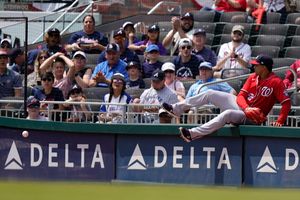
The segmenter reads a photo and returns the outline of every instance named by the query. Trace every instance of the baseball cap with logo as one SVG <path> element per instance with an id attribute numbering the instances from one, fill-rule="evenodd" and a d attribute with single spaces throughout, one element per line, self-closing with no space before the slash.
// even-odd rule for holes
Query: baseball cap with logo
<path id="1" fill-rule="evenodd" d="M 267 70 L 272 71 L 273 65 L 273 60 L 270 56 L 259 54 L 261 55 L 259 55 L 253 60 L 251 60 L 250 64 L 255 65 L 264 65 L 269 69 Z"/>
<path id="2" fill-rule="evenodd" d="M 129 68 L 133 68 L 134 67 L 138 69 L 141 69 L 140 63 L 139 63 L 135 61 L 131 61 L 127 64 L 126 69 L 127 71 Z"/>
<path id="3" fill-rule="evenodd" d="M 211 63 L 209 62 L 204 62 L 200 63 L 200 64 L 198 68 L 201 69 L 205 68 L 210 69 L 212 70 L 212 66 L 213 67 Z"/>
<path id="4" fill-rule="evenodd" d="M 86 60 L 86 54 L 82 51 L 76 51 L 73 56 L 73 58 L 74 58 L 79 55 L 85 58 Z"/>
<path id="5" fill-rule="evenodd" d="M 134 27 L 134 24 L 132 22 L 128 21 L 126 22 L 122 25 L 123 30 L 124 29 L 128 26 L 130 26 Z"/>
<path id="6" fill-rule="evenodd" d="M 235 25 L 234 27 L 233 25 L 232 32 L 232 33 L 236 31 L 238 31 L 244 34 L 244 26 L 240 25 Z"/>
<path id="7" fill-rule="evenodd" d="M 123 80 L 121 81 L 125 82 L 125 78 L 123 74 L 119 73 L 115 73 L 111 78 L 111 80 L 116 79 Z"/>
<path id="8" fill-rule="evenodd" d="M 33 96 L 29 96 L 31 97 L 28 97 L 27 102 L 27 107 L 30 108 L 39 108 L 40 106 L 40 101 Z"/>
<path id="9" fill-rule="evenodd" d="M 190 39 L 186 38 L 181 38 L 183 39 L 180 39 L 179 43 L 179 47 L 188 46 L 192 46 L 192 41 Z"/>
<path id="10" fill-rule="evenodd" d="M 196 29 L 193 34 L 194 35 L 201 35 L 206 36 L 206 31 L 204 29 L 200 28 L 198 29 Z"/>
<path id="11" fill-rule="evenodd" d="M 156 81 L 163 81 L 165 77 L 165 75 L 163 71 L 159 69 L 156 70 L 152 73 L 151 80 Z"/>
<path id="12" fill-rule="evenodd" d="M 194 20 L 194 17 L 192 13 L 188 12 L 184 14 L 181 18 L 182 19 L 190 19 Z"/>
<path id="13" fill-rule="evenodd" d="M 108 44 L 106 47 L 106 50 L 107 52 L 111 51 L 118 52 L 120 51 L 119 45 L 114 43 L 110 43 L 112 44 Z"/>
<path id="14" fill-rule="evenodd" d="M 164 71 L 165 73 L 165 71 L 170 70 L 175 71 L 175 65 L 171 62 L 167 62 L 163 64 L 161 68 L 163 72 Z"/>
<path id="15" fill-rule="evenodd" d="M 149 27 L 148 32 L 159 32 L 160 30 L 159 26 L 157 25 L 153 25 Z"/>
<path id="16" fill-rule="evenodd" d="M 117 29 L 119 30 L 115 30 L 113 34 L 113 37 L 121 36 L 125 38 L 126 36 L 125 31 L 122 29 Z"/>
<path id="17" fill-rule="evenodd" d="M 147 46 L 145 50 L 145 52 L 148 52 L 146 53 L 153 51 L 158 51 L 159 53 L 159 47 L 155 44 L 151 44 Z"/>
<path id="18" fill-rule="evenodd" d="M 56 28 L 52 28 L 47 31 L 48 35 L 50 33 L 55 33 L 60 34 L 60 31 Z"/>

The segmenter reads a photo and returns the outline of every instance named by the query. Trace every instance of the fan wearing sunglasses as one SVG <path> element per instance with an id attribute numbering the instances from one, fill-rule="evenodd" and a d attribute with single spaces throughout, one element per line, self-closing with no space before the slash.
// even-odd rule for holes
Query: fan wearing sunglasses
<path id="1" fill-rule="evenodd" d="M 203 62 L 204 60 L 202 56 L 193 54 L 192 51 L 192 42 L 189 38 L 184 38 L 180 40 L 179 45 L 179 55 L 174 58 L 173 62 L 175 66 L 176 76 L 179 80 L 191 80 L 195 79 L 198 74 L 198 68 L 199 64 Z"/>

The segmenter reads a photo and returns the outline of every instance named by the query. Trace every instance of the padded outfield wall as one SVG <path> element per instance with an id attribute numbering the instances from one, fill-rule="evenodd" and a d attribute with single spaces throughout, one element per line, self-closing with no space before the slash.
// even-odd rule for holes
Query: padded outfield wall
<path id="1" fill-rule="evenodd" d="M 242 126 L 238 127 L 226 126 L 212 135 L 190 143 L 183 142 L 178 136 L 178 126 L 170 125 L 147 125 L 125 124 L 121 125 L 64 123 L 52 122 L 42 122 L 19 119 L 0 118 L 0 179 L 63 180 L 113 181 L 112 180 L 167 183 L 240 186 L 244 184 L 252 186 L 271 187 L 300 187 L 300 168 L 299 164 L 300 142 L 300 130 L 293 128 L 282 128 L 251 126 Z M 29 131 L 29 136 L 25 138 L 21 135 L 23 131 Z"/>

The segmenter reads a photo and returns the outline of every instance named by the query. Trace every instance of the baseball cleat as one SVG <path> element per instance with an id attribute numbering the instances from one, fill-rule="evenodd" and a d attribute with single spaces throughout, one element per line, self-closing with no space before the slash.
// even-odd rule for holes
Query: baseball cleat
<path id="1" fill-rule="evenodd" d="M 181 116 L 177 116 L 173 111 L 173 109 L 172 105 L 164 102 L 165 103 L 162 103 L 161 107 L 170 115 L 173 117 L 178 118 Z"/>
<path id="2" fill-rule="evenodd" d="M 191 142 L 192 140 L 190 132 L 188 129 L 181 127 L 179 129 L 180 133 L 180 137 L 186 142 Z"/>

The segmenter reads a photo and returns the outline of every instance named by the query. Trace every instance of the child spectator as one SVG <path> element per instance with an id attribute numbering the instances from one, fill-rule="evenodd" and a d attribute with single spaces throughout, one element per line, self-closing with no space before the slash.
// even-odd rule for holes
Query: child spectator
<path id="1" fill-rule="evenodd" d="M 150 78 L 152 75 L 153 71 L 154 71 L 157 69 L 161 69 L 161 67 L 163 63 L 158 60 L 160 55 L 159 51 L 159 47 L 157 45 L 153 44 L 148 46 L 147 47 L 145 51 L 145 60 L 142 66 L 142 70 L 143 78 Z"/>
<path id="2" fill-rule="evenodd" d="M 28 115 L 26 119 L 42 121 L 48 121 L 50 120 L 46 117 L 45 117 L 40 114 L 40 101 L 33 96 L 29 96 L 31 97 L 28 97 L 27 102 L 27 109 Z"/>
<path id="3" fill-rule="evenodd" d="M 126 88 L 145 88 L 145 83 L 143 79 L 142 80 L 140 71 L 141 67 L 139 63 L 134 61 L 132 61 L 127 64 L 126 69 L 128 73 L 129 77 L 129 79 L 130 80 L 126 81 Z"/>

